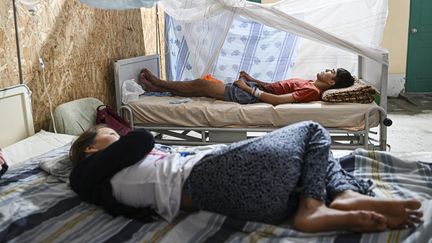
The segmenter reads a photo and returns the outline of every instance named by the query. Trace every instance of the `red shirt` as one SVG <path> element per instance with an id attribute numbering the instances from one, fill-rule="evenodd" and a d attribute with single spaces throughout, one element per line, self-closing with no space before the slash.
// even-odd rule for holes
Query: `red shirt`
<path id="1" fill-rule="evenodd" d="M 321 91 L 314 85 L 312 80 L 307 80 L 296 78 L 286 80 L 268 84 L 263 87 L 267 92 L 277 95 L 287 94 L 292 93 L 293 97 L 296 102 L 305 102 L 316 101 L 320 100 L 321 96 Z"/>

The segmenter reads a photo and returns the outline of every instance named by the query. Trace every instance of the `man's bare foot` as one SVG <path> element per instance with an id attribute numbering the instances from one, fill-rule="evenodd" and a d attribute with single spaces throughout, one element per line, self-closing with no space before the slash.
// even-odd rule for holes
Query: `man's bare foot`
<path id="1" fill-rule="evenodd" d="M 330 206 L 332 208 L 342 210 L 365 210 L 377 212 L 385 216 L 387 220 L 388 227 L 394 229 L 402 229 L 415 226 L 414 225 L 420 222 L 423 215 L 418 209 L 421 207 L 421 202 L 414 199 L 388 199 L 376 198 L 360 194 L 353 191 L 346 191 L 336 196 Z"/>
<path id="2" fill-rule="evenodd" d="M 156 77 L 153 73 L 152 75 L 151 71 L 145 68 L 142 71 L 141 69 L 141 74 L 143 74 L 146 80 L 150 82 L 154 85 L 157 86 L 161 86 L 159 85 L 164 84 L 160 82 L 166 82 Z"/>
<path id="3" fill-rule="evenodd" d="M 153 84 L 149 81 L 146 78 L 145 72 L 141 71 L 140 76 L 140 81 L 144 86 L 146 91 L 153 92 L 163 92 L 157 86 Z"/>
<path id="4" fill-rule="evenodd" d="M 343 211 L 329 208 L 323 203 L 314 199 L 307 198 L 300 201 L 299 207 L 293 221 L 293 227 L 298 230 L 311 233 L 317 232 L 339 230 L 344 230 L 356 232 L 371 232 L 384 231 L 386 228 L 386 218 L 382 215 L 378 213 L 370 211 L 362 210 Z"/>

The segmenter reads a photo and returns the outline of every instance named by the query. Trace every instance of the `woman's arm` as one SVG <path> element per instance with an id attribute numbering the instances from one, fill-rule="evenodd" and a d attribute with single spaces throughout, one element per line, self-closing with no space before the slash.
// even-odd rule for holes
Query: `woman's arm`
<path id="1" fill-rule="evenodd" d="M 117 172 L 126 167 L 134 164 L 139 161 L 153 149 L 154 145 L 154 139 L 151 133 L 144 129 L 140 129 L 131 132 L 125 136 L 124 136 L 103 150 L 96 152 L 77 164 L 73 171 L 72 176 L 75 175 L 77 179 L 90 185 L 96 184 L 103 180 L 111 178 Z"/>

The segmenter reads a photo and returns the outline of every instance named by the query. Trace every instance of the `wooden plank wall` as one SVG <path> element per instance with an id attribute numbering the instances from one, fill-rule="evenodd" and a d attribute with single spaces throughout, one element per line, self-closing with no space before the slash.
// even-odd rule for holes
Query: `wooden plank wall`
<path id="1" fill-rule="evenodd" d="M 142 18 L 143 22 L 142 25 L 144 36 L 144 41 L 145 51 L 146 55 L 156 54 L 160 54 L 161 66 L 161 71 L 160 75 L 164 80 L 166 77 L 166 54 L 165 30 L 165 17 L 164 12 L 162 8 L 156 5 L 155 7 L 146 9 L 144 7 L 142 10 Z"/>
<path id="2" fill-rule="evenodd" d="M 157 21 L 156 8 L 143 10 L 125 10 L 119 11 L 94 9 L 82 4 L 77 0 L 59 0 L 57 1 L 41 1 L 33 16 L 21 3 L 17 3 L 21 45 L 24 83 L 28 85 L 32 92 L 34 122 L 36 131 L 42 129 L 47 130 L 50 124 L 48 93 L 51 97 L 53 108 L 60 104 L 73 100 L 86 97 L 95 97 L 107 104 L 114 106 L 115 98 L 113 68 L 113 60 L 148 54 L 158 53 L 157 49 L 164 48 L 156 44 L 155 24 L 159 23 L 163 27 L 163 16 Z M 0 88 L 19 84 L 12 5 L 12 0 L 0 1 Z M 45 62 L 45 69 L 42 73 L 39 68 L 38 52 Z"/>

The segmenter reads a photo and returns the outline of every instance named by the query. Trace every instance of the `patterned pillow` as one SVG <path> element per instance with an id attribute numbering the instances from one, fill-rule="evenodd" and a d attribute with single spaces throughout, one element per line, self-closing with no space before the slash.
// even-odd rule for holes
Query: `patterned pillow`
<path id="1" fill-rule="evenodd" d="M 376 90 L 372 86 L 367 84 L 361 80 L 356 79 L 353 85 L 349 87 L 345 88 L 337 89 L 332 89 L 324 91 L 321 98 L 323 101 L 330 102 L 335 102 L 339 103 L 343 102 L 358 103 L 370 103 L 374 101 L 374 95 L 376 94 Z"/>

